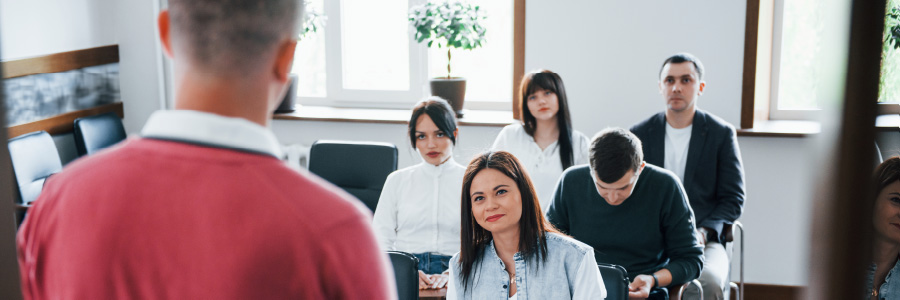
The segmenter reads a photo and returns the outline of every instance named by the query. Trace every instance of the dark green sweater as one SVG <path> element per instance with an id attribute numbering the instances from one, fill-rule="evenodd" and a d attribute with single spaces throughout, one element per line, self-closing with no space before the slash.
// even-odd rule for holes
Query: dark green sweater
<path id="1" fill-rule="evenodd" d="M 699 277 L 703 262 L 703 251 L 694 234 L 694 218 L 681 184 L 672 173 L 648 163 L 639 177 L 633 192 L 623 203 L 617 206 L 610 205 L 599 195 L 586 165 L 573 167 L 562 174 L 547 215 L 551 223 L 563 232 L 593 247 L 597 262 L 615 264 L 625 267 L 631 279 L 640 274 L 650 274 L 665 267 L 672 273 L 672 286 L 679 285 Z"/>

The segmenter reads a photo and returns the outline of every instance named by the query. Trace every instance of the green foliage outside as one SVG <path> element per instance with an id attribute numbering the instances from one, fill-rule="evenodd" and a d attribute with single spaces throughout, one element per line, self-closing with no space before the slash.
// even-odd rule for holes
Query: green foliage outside
<path id="1" fill-rule="evenodd" d="M 883 36 L 882 66 L 881 70 L 879 96 L 878 102 L 891 103 L 900 103 L 900 0 L 889 0 L 885 18 L 885 27 Z"/>
<path id="2" fill-rule="evenodd" d="M 451 69 L 450 64 L 451 48 L 470 50 L 481 47 L 485 40 L 486 29 L 480 22 L 486 18 L 479 6 L 475 6 L 459 1 L 447 1 L 440 3 L 428 2 L 411 8 L 408 19 L 416 31 L 415 36 L 416 41 L 420 43 L 427 42 L 428 47 L 436 46 L 440 48 L 446 47 L 448 56 L 447 77 L 450 78 Z"/>
<path id="3" fill-rule="evenodd" d="M 298 38 L 298 41 L 306 38 L 317 32 L 319 28 L 323 28 L 326 17 L 313 6 L 311 2 L 305 2 L 304 6 L 305 10 L 305 14 L 303 18 L 303 27 Z"/>

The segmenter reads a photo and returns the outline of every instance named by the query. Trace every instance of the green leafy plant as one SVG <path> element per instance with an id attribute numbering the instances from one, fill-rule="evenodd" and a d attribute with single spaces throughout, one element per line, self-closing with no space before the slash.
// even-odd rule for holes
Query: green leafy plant
<path id="1" fill-rule="evenodd" d="M 900 6 L 898 6 L 890 9 L 890 11 L 886 15 L 885 19 L 884 44 L 885 49 L 892 47 L 895 49 L 900 49 Z"/>
<path id="2" fill-rule="evenodd" d="M 898 0 L 892 0 L 888 2 L 890 7 L 885 16 L 885 27 L 883 33 L 883 41 L 882 64 L 880 80 L 879 97 L 878 102 L 900 102 L 900 4 Z"/>
<path id="3" fill-rule="evenodd" d="M 486 17 L 480 7 L 459 1 L 446 1 L 441 3 L 428 2 L 411 8 L 408 19 L 416 31 L 415 38 L 419 43 L 427 42 L 427 47 L 447 48 L 448 63 L 447 68 L 447 78 L 451 78 L 451 68 L 450 61 L 452 48 L 471 50 L 481 47 L 485 40 L 486 29 L 481 23 Z"/>
<path id="4" fill-rule="evenodd" d="M 327 19 L 324 15 L 313 6 L 312 3 L 308 1 L 304 3 L 305 13 L 303 20 L 303 27 L 298 38 L 298 41 L 302 40 L 311 36 L 318 32 L 319 29 L 324 27 L 324 24 Z"/>

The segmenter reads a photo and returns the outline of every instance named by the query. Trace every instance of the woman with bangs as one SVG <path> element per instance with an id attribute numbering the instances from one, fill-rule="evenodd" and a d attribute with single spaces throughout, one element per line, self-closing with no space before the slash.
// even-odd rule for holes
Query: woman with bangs
<path id="1" fill-rule="evenodd" d="M 408 135 L 411 146 L 419 152 L 424 162 L 391 173 L 386 180 L 374 214 L 374 229 L 379 241 L 384 249 L 411 253 L 419 259 L 419 289 L 443 288 L 448 280 L 446 272 L 450 256 L 460 250 L 459 198 L 464 167 L 453 160 L 453 148 L 458 137 L 457 121 L 453 110 L 446 101 L 438 97 L 430 97 L 416 104 L 413 108 L 408 127 Z"/>
<path id="2" fill-rule="evenodd" d="M 562 80 L 558 74 L 547 70 L 538 70 L 525 75 L 520 86 L 521 103 L 519 107 L 522 122 L 509 125 L 502 129 L 491 149 L 508 151 L 519 159 L 533 180 L 542 212 L 546 213 L 551 201 L 553 191 L 562 172 L 571 166 L 588 163 L 588 139 L 584 134 L 572 129 L 566 94 Z"/>
<path id="3" fill-rule="evenodd" d="M 592 247 L 560 233 L 544 218 L 529 177 L 515 157 L 508 152 L 498 151 L 481 153 L 471 161 L 464 173 L 461 200 L 461 251 L 451 259 L 447 295 L 447 300 L 464 299 L 513 299 L 517 300 L 538 299 L 605 299 L 606 291 L 594 255 Z"/>

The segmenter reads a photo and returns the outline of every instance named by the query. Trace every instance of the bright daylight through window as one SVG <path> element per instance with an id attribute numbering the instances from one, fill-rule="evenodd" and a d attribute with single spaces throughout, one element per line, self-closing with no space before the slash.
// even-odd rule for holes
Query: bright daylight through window
<path id="1" fill-rule="evenodd" d="M 773 87 L 777 87 L 777 92 L 772 95 L 771 115 L 772 119 L 788 119 L 805 118 L 809 112 L 819 109 L 817 90 L 817 74 L 822 74 L 819 66 L 816 62 L 820 54 L 823 36 L 827 34 L 824 30 L 825 25 L 823 15 L 825 8 L 821 2 L 816 0 L 783 0 L 778 3 L 782 5 L 780 40 L 774 42 L 780 45 L 780 57 L 776 58 L 774 66 L 777 71 L 773 80 Z M 888 0 L 885 18 L 879 97 L 878 103 L 900 103 L 900 0 Z"/>
<path id="2" fill-rule="evenodd" d="M 421 0 L 376 1 L 364 0 L 312 0 L 307 3 L 307 9 L 317 16 L 323 26 L 303 37 L 298 44 L 293 72 L 298 75 L 298 95 L 301 104 L 353 107 L 396 108 L 405 109 L 429 94 L 428 80 L 433 77 L 446 76 L 447 48 L 429 48 L 413 39 L 414 30 L 408 20 L 409 8 L 425 2 Z M 456 49 L 452 51 L 453 75 L 466 78 L 466 108 L 508 110 L 512 99 L 513 45 L 513 0 L 468 0 L 467 3 L 480 6 L 487 17 L 483 24 L 486 29 L 486 41 L 482 47 L 470 51 Z"/>

